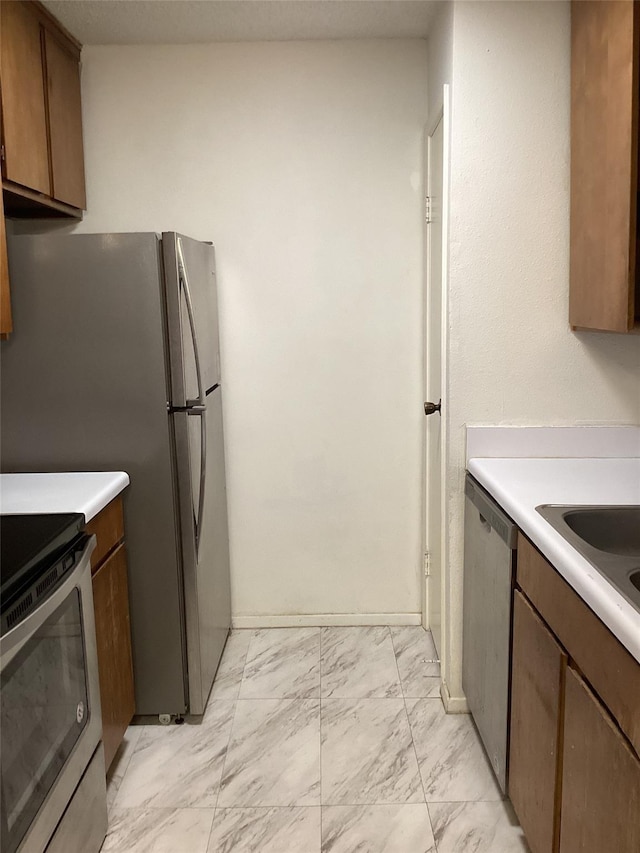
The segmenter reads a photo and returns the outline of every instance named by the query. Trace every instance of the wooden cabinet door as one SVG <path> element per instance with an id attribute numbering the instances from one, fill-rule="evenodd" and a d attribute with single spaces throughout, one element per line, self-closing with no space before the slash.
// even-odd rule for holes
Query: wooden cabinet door
<path id="1" fill-rule="evenodd" d="M 608 851 L 619 853 L 638 853 L 640 849 L 640 761 L 607 713 L 581 678 L 572 669 L 568 669 L 566 681 L 562 787 L 562 807 L 560 853 L 602 853 Z"/>
<path id="2" fill-rule="evenodd" d="M 638 186 L 638 98 L 640 5 L 629 0 L 575 0 L 572 4 L 571 151 L 570 302 L 569 316 L 572 327 L 624 332 L 632 329 L 640 306 L 635 304 L 637 190 Z"/>
<path id="3" fill-rule="evenodd" d="M 119 495 L 114 499 L 85 525 L 85 533 L 96 536 L 96 546 L 91 556 L 91 562 L 92 572 L 101 564 L 106 557 L 124 538 L 124 514 L 122 497 Z"/>
<path id="4" fill-rule="evenodd" d="M 556 850 L 559 829 L 558 808 L 558 764 L 563 682 L 567 658 L 548 629 L 521 593 L 516 589 L 514 596 L 511 709 L 508 793 L 533 853 L 551 853 Z"/>
<path id="5" fill-rule="evenodd" d="M 7 336 L 12 330 L 12 319 L 10 297 L 10 291 L 6 237 L 4 211 L 2 201 L 0 198 L 0 336 Z"/>
<path id="6" fill-rule="evenodd" d="M 126 552 L 124 543 L 109 557 L 92 577 L 103 728 L 103 739 L 106 769 L 108 769 L 134 713 L 135 707 L 130 630 Z"/>
<path id="7" fill-rule="evenodd" d="M 2 88 L 3 140 L 5 148 L 3 177 L 31 189 L 48 195 L 50 191 L 49 161 L 41 41 L 41 29 L 39 20 L 30 10 L 27 3 L 15 1 L 0 3 L 1 29 L 0 69 Z"/>
<path id="8" fill-rule="evenodd" d="M 517 562 L 517 583 L 527 599 L 541 616 L 558 641 L 567 651 L 572 660 L 600 698 L 636 751 L 640 754 L 640 665 L 580 597 L 535 547 L 520 533 L 518 539 Z"/>
<path id="9" fill-rule="evenodd" d="M 45 44 L 46 72 L 49 119 L 52 185 L 52 194 L 55 199 L 82 209 L 86 208 L 81 105 L 80 72 L 78 59 L 63 46 L 50 31 L 44 30 Z"/>

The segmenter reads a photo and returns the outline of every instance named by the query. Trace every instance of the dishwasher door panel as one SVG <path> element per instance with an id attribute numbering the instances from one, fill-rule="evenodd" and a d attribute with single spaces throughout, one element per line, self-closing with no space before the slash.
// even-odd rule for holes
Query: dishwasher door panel
<path id="1" fill-rule="evenodd" d="M 507 771 L 507 744 L 509 689 L 509 658 L 511 618 L 513 557 L 515 550 L 503 539 L 504 531 L 495 517 L 496 512 L 503 516 L 500 520 L 510 532 L 513 525 L 494 503 L 491 509 L 478 506 L 478 497 L 486 500 L 487 495 L 475 486 L 475 493 L 470 497 L 468 488 L 465 509 L 464 589 L 463 634 L 463 688 L 472 714 L 502 791 L 506 793 Z M 513 536 L 508 535 L 509 541 L 514 541 Z"/>

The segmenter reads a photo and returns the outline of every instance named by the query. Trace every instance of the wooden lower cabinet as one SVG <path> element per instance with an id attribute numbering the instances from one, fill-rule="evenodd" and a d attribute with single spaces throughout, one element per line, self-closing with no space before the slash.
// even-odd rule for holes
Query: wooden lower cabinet
<path id="1" fill-rule="evenodd" d="M 124 539 L 124 517 L 122 499 L 116 498 L 109 503 L 106 507 L 85 526 L 85 533 L 96 536 L 96 546 L 91 556 L 92 573 L 100 566 L 109 553 L 115 549 Z"/>
<path id="2" fill-rule="evenodd" d="M 10 296 L 10 288 L 8 266 L 8 262 L 4 208 L 0 199 L 0 338 L 4 339 L 12 332 L 12 320 Z"/>
<path id="3" fill-rule="evenodd" d="M 534 546 L 521 533 L 519 537 L 513 612 L 510 736 L 508 792 L 532 853 L 640 853 L 640 665 Z"/>
<path id="4" fill-rule="evenodd" d="M 121 742 L 134 713 L 135 707 L 130 630 L 126 551 L 122 543 L 96 571 L 92 577 L 103 728 L 103 739 L 106 769 L 108 769 Z"/>
<path id="5" fill-rule="evenodd" d="M 528 841 L 532 853 L 549 853 L 556 848 L 559 825 L 557 805 L 559 800 L 557 790 L 559 783 L 557 770 L 562 712 L 562 682 L 568 658 L 543 622 L 517 589 L 514 595 L 510 744 L 508 793 Z"/>
<path id="6" fill-rule="evenodd" d="M 638 853 L 640 849 L 640 761 L 606 711 L 592 692 L 576 672 L 568 668 L 565 691 L 565 713 L 562 773 L 562 815 L 560 839 L 560 853 L 603 853 L 608 850 L 617 853 Z"/>
<path id="7" fill-rule="evenodd" d="M 638 754 L 640 754 L 640 665 L 605 625 L 544 557 L 526 538 L 520 535 L 518 541 L 517 571 L 518 585 L 527 599 L 572 660 L 574 667 L 591 686 Z"/>

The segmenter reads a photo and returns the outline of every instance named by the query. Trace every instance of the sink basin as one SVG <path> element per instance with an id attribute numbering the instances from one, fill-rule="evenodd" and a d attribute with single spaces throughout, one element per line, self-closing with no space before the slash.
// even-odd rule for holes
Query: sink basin
<path id="1" fill-rule="evenodd" d="M 640 612 L 640 506 L 586 506 L 542 505 L 535 508 L 555 530 L 559 533 L 584 557 Z"/>
<path id="2" fill-rule="evenodd" d="M 588 544 L 597 549 L 611 554 L 640 557 L 640 507 L 610 507 L 569 510 L 563 514 L 564 521 L 571 530 Z"/>

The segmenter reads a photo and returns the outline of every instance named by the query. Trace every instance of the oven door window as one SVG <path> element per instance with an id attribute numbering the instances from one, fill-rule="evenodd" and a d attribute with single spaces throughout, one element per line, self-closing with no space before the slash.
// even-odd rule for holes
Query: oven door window
<path id="1" fill-rule="evenodd" d="M 80 593 L 76 587 L 60 606 L 24 645 L 1 675 L 1 726 L 2 828 L 4 853 L 12 853 L 16 850 L 73 749 L 88 721 L 88 704 Z"/>

